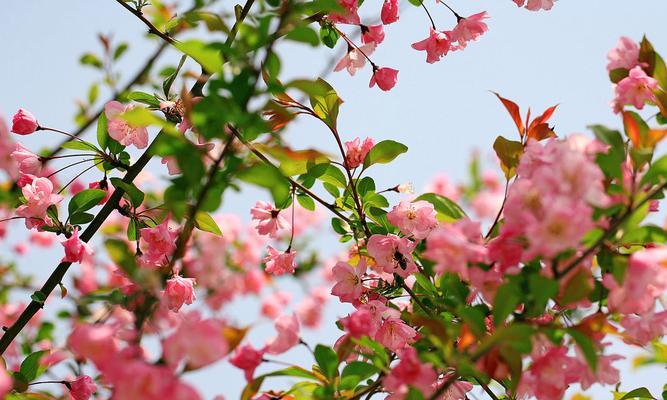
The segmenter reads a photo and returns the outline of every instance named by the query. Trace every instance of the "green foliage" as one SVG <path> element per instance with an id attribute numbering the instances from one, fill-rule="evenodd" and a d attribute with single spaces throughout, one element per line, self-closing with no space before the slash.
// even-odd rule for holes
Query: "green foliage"
<path id="1" fill-rule="evenodd" d="M 365 169 L 375 164 L 386 164 L 392 161 L 400 155 L 408 151 L 407 146 L 392 140 L 383 140 L 375 145 L 368 153 L 365 158 L 363 165 Z"/>

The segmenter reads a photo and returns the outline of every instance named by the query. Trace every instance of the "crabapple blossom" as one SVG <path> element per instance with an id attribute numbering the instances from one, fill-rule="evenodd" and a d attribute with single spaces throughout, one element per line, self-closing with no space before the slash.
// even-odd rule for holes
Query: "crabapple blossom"
<path id="1" fill-rule="evenodd" d="M 62 260 L 62 262 L 67 262 L 78 263 L 82 262 L 85 255 L 92 255 L 93 251 L 91 246 L 87 243 L 83 241 L 79 238 L 78 231 L 79 227 L 75 227 L 71 235 L 68 239 L 62 241 L 61 243 L 64 247 L 65 255 Z"/>
<path id="2" fill-rule="evenodd" d="M 375 339 L 384 346 L 395 352 L 406 347 L 409 344 L 415 341 L 418 334 L 416 330 L 399 318 L 389 318 L 384 320 L 376 334 Z"/>
<path id="3" fill-rule="evenodd" d="M 348 169 L 352 169 L 356 168 L 361 165 L 362 165 L 368 153 L 373 147 L 375 144 L 372 138 L 367 138 L 362 142 L 358 137 L 351 141 L 347 141 L 344 143 L 346 148 L 345 155 L 345 165 Z"/>
<path id="4" fill-rule="evenodd" d="M 261 314 L 268 318 L 274 319 L 279 316 L 282 311 L 284 307 L 288 305 L 292 298 L 291 293 L 284 291 L 277 291 L 264 298 L 261 305 Z"/>
<path id="5" fill-rule="evenodd" d="M 295 262 L 296 252 L 291 250 L 284 252 L 280 252 L 268 245 L 267 250 L 268 255 L 265 257 L 264 261 L 266 265 L 266 272 L 277 276 L 285 274 L 293 274 L 297 266 Z"/>
<path id="6" fill-rule="evenodd" d="M 663 311 L 657 312 L 652 311 L 638 316 L 633 314 L 627 315 L 619 322 L 624 329 L 624 340 L 631 343 L 638 343 L 644 345 L 657 338 L 667 335 L 667 311 Z"/>
<path id="7" fill-rule="evenodd" d="M 412 202 L 408 201 L 402 201 L 387 214 L 388 221 L 399 228 L 403 234 L 413 237 L 418 240 L 425 239 L 438 223 L 434 207 L 431 203 L 421 200 Z"/>
<path id="8" fill-rule="evenodd" d="M 268 203 L 263 201 L 258 201 L 250 211 L 253 221 L 255 221 L 257 231 L 261 235 L 267 235 L 271 237 L 275 237 L 279 231 L 291 229 L 291 225 L 281 214 L 281 210 L 280 210 Z"/>
<path id="9" fill-rule="evenodd" d="M 527 0 L 527 5 L 525 0 L 513 0 L 519 7 L 523 7 L 525 3 L 525 8 L 531 11 L 549 10 L 553 7 L 556 0 Z"/>
<path id="10" fill-rule="evenodd" d="M 487 256 L 487 251 L 483 245 L 480 230 L 479 223 L 464 219 L 451 224 L 442 224 L 431 232 L 427 239 L 427 245 L 424 256 L 436 262 L 434 269 L 437 273 L 452 272 L 457 274 L 463 279 L 468 279 L 468 263 L 484 262 Z"/>
<path id="11" fill-rule="evenodd" d="M 624 78 L 615 85 L 615 97 L 613 101 L 614 112 L 620 113 L 625 105 L 632 105 L 636 108 L 641 110 L 647 102 L 656 102 L 656 98 L 654 92 L 658 87 L 658 81 L 652 77 L 648 76 L 641 66 L 636 66 L 630 70 L 628 77 Z"/>
<path id="12" fill-rule="evenodd" d="M 26 218 L 26 227 L 30 228 L 41 225 L 39 222 L 50 224 L 51 220 L 46 214 L 48 208 L 59 203 L 63 200 L 62 196 L 54 192 L 53 184 L 49 179 L 40 177 L 28 176 L 27 183 L 20 188 L 25 199 L 25 203 L 17 208 L 16 212 L 17 216 Z"/>
<path id="13" fill-rule="evenodd" d="M 667 262 L 667 245 L 635 252 L 630 256 L 624 281 L 620 285 L 615 278 L 610 275 L 603 276 L 603 283 L 609 291 L 608 306 L 612 311 L 624 314 L 642 314 L 652 311 L 655 305 L 655 300 L 667 290 L 667 270 L 665 266 Z"/>
<path id="14" fill-rule="evenodd" d="M 225 325 L 222 320 L 214 319 L 202 319 L 198 312 L 187 313 L 174 333 L 163 340 L 162 344 L 163 350 L 163 356 L 169 366 L 175 366 L 184 360 L 188 368 L 193 369 L 198 369 L 214 363 L 224 357 L 229 352 L 229 346 L 223 335 L 223 330 Z"/>
<path id="15" fill-rule="evenodd" d="M 179 234 L 168 226 L 169 218 L 165 218 L 161 223 L 151 228 L 144 228 L 140 229 L 140 235 L 141 239 L 146 245 L 146 251 L 143 255 L 144 258 L 148 263 L 161 265 L 164 261 L 165 257 L 169 257 L 176 247 L 175 240 Z"/>
<path id="16" fill-rule="evenodd" d="M 384 25 L 387 25 L 398 21 L 399 17 L 399 7 L 398 0 L 384 0 L 383 5 L 381 11 L 381 20 Z"/>
<path id="17" fill-rule="evenodd" d="M 378 268 L 389 274 L 395 273 L 404 278 L 417 271 L 417 267 L 413 260 L 412 253 L 415 247 L 415 243 L 406 238 L 401 238 L 395 235 L 379 235 L 377 234 L 370 237 L 367 245 L 367 249 L 370 256 L 374 258 Z"/>
<path id="18" fill-rule="evenodd" d="M 453 51 L 459 48 L 456 46 L 452 46 L 452 41 L 451 32 L 437 31 L 431 27 L 430 30 L 429 37 L 421 41 L 412 44 L 412 48 L 419 51 L 426 51 L 427 55 L 426 61 L 429 63 L 434 63 L 440 60 L 443 56 L 447 55 L 449 51 Z"/>
<path id="19" fill-rule="evenodd" d="M 360 23 L 360 18 L 358 14 L 358 2 L 354 0 L 338 0 L 338 4 L 343 8 L 344 12 L 342 13 L 331 13 L 329 17 L 332 21 L 347 24 L 354 24 L 356 25 Z"/>
<path id="20" fill-rule="evenodd" d="M 360 27 L 362 34 L 361 38 L 363 44 L 374 43 L 377 45 L 381 44 L 384 40 L 385 36 L 383 25 L 374 25 L 370 26 L 362 25 Z"/>
<path id="21" fill-rule="evenodd" d="M 179 311 L 181 307 L 185 304 L 189 305 L 193 303 L 196 298 L 194 288 L 195 280 L 191 278 L 184 278 L 177 274 L 166 281 L 164 292 L 163 292 L 169 309 L 175 312 Z"/>
<path id="22" fill-rule="evenodd" d="M 423 396 L 428 396 L 433 390 L 433 384 L 437 379 L 437 375 L 432 366 L 421 362 L 418 357 L 416 350 L 412 347 L 406 347 L 398 352 L 400 361 L 390 372 L 383 380 L 383 387 L 393 393 L 388 398 L 397 400 L 403 399 L 407 396 L 410 386 L 419 390 Z"/>
<path id="23" fill-rule="evenodd" d="M 615 48 L 609 51 L 607 58 L 608 59 L 607 70 L 610 72 L 616 69 L 622 68 L 625 69 L 630 70 L 637 66 L 639 62 L 640 49 L 638 44 L 628 37 L 622 36 L 619 39 Z"/>
<path id="24" fill-rule="evenodd" d="M 78 377 L 73 381 L 68 382 L 68 388 L 69 388 L 71 397 L 75 400 L 88 400 L 93 394 L 97 390 L 97 386 L 91 376 L 83 375 Z"/>
<path id="25" fill-rule="evenodd" d="M 135 127 L 130 124 L 121 117 L 122 114 L 131 110 L 135 107 L 134 104 L 124 105 L 117 101 L 111 101 L 105 104 L 105 114 L 108 120 L 108 128 L 109 136 L 121 144 L 125 146 L 133 145 L 139 149 L 147 148 L 148 143 L 148 133 L 146 127 Z"/>
<path id="26" fill-rule="evenodd" d="M 15 150 L 11 153 L 10 157 L 17 163 L 19 172 L 23 174 L 26 174 L 38 176 L 40 173 L 42 167 L 42 163 L 40 157 L 33 153 L 27 148 L 21 144 L 17 142 Z"/>
<path id="27" fill-rule="evenodd" d="M 372 54 L 376 46 L 375 42 L 369 42 L 371 43 L 364 44 L 358 48 L 349 48 L 347 53 L 343 57 L 336 65 L 333 70 L 337 72 L 346 69 L 350 76 L 354 76 L 356 72 L 366 64 L 367 59 L 366 57 Z"/>
<path id="28" fill-rule="evenodd" d="M 249 344 L 245 344 L 238 347 L 229 359 L 229 362 L 236 367 L 244 371 L 244 375 L 247 381 L 251 383 L 256 368 L 262 363 L 265 350 L 264 348 L 258 350 L 254 348 Z"/>
<path id="29" fill-rule="evenodd" d="M 369 87 L 373 87 L 377 84 L 380 89 L 384 91 L 388 91 L 392 89 L 396 84 L 397 80 L 398 70 L 392 68 L 386 67 L 378 67 L 380 68 L 373 67 L 373 74 L 369 83 Z"/>
<path id="30" fill-rule="evenodd" d="M 457 41 L 459 48 L 465 48 L 468 41 L 476 41 L 481 36 L 488 31 L 488 27 L 483 21 L 489 17 L 486 12 L 482 12 L 460 19 L 455 27 L 450 33 L 451 41 Z"/>
<path id="31" fill-rule="evenodd" d="M 332 271 L 336 284 L 332 287 L 331 292 L 332 295 L 339 297 L 341 302 L 352 302 L 359 298 L 364 291 L 362 279 L 366 271 L 366 259 L 361 257 L 357 264 L 353 266 L 345 262 L 337 262 Z"/>
<path id="32" fill-rule="evenodd" d="M 273 355 L 282 354 L 298 344 L 300 341 L 300 323 L 296 314 L 284 315 L 277 318 L 274 325 L 278 335 L 267 341 L 266 352 Z"/>
<path id="33" fill-rule="evenodd" d="M 20 108 L 13 117 L 12 121 L 12 125 L 11 132 L 21 135 L 27 135 L 33 133 L 40 128 L 38 123 L 35 117 L 28 111 L 22 108 Z"/>

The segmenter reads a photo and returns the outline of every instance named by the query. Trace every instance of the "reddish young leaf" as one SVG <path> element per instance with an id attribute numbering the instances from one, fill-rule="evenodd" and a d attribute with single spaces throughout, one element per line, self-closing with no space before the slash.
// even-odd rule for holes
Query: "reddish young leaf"
<path id="1" fill-rule="evenodd" d="M 495 94 L 505 107 L 513 120 L 516 126 L 521 137 L 523 137 L 525 132 L 525 128 L 520 115 L 520 110 L 519 106 L 515 103 L 509 100 L 502 97 L 496 92 L 491 92 Z"/>

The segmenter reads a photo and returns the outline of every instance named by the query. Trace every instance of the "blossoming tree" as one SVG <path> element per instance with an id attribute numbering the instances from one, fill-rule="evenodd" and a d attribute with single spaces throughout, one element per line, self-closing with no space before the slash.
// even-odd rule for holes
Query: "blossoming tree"
<path id="1" fill-rule="evenodd" d="M 556 105 L 536 115 L 496 93 L 517 129 L 514 137 L 498 137 L 493 146 L 504 182 L 473 170 L 470 183 L 458 188 L 437 177 L 427 191 L 390 203 L 390 193 L 410 193 L 410 187 L 377 188 L 371 172 L 405 153 L 408 147 L 389 138 L 347 139 L 336 123 L 343 101 L 324 79 L 280 80 L 281 62 L 273 44 L 285 40 L 348 49 L 332 70 L 354 74 L 367 67 L 370 86 L 387 92 L 399 83 L 397 70 L 377 63 L 370 57 L 385 39 L 384 27 L 399 21 L 399 0 L 383 0 L 376 23 L 363 24 L 358 9 L 376 7 L 356 0 L 246 0 L 225 16 L 212 11 L 214 1 L 196 0 L 190 9 L 176 12 L 178 4 L 139 0 L 115 0 L 161 43 L 135 77 L 95 111 L 96 85 L 81 108 L 76 132 L 65 131 L 22 108 L 13 115 L 10 128 L 0 121 L 0 165 L 8 179 L 2 190 L 0 234 L 28 229 L 30 247 L 62 246 L 62 254 L 45 283 L 33 282 L 23 269 L 3 258 L 0 393 L 7 399 L 202 399 L 183 376 L 221 361 L 242 369 L 247 382 L 241 399 L 467 399 L 475 389 L 491 399 L 562 399 L 570 386 L 608 385 L 614 399 L 667 398 L 644 388 L 619 393 L 617 364 L 628 361 L 609 346 L 612 339 L 648 350 L 640 364 L 667 364 L 665 292 L 667 288 L 667 231 L 645 219 L 656 210 L 667 186 L 667 158 L 653 153 L 667 131 L 667 65 L 646 38 L 639 41 L 623 37 L 609 54 L 608 73 L 615 90 L 612 106 L 622 130 L 592 125 L 593 137 L 558 135 L 550 124 Z M 408 1 L 425 12 L 429 36 L 411 46 L 433 64 L 472 45 L 486 33 L 486 11 L 463 17 L 446 2 Z M 277 275 L 299 280 L 319 272 L 326 283 L 312 291 L 291 315 L 282 311 L 292 294 L 279 290 L 262 299 L 261 314 L 273 320 L 276 334 L 257 347 L 244 338 L 253 321 L 237 326 L 224 319 L 224 306 L 239 296 L 257 296 Z M 340 150 L 336 156 L 313 149 L 291 148 L 282 137 L 292 121 L 303 118 L 316 120 Z M 322 260 L 301 238 L 323 212 L 347 250 L 334 260 Z M 247 204 L 252 223 L 246 226 L 238 216 L 217 214 L 223 195 L 245 183 L 266 189 L 272 200 Z M 86 54 L 81 62 L 104 72 L 106 83 L 117 89 L 113 67 L 128 47 L 101 36 L 103 55 Z M 137 179 L 151 159 L 159 159 L 171 178 L 163 187 L 149 189 Z M 21 135 L 64 135 L 60 147 L 36 153 L 21 143 Z M 340 333 L 336 343 L 306 343 L 300 331 L 321 324 Z M 336 321 L 321 321 L 322 309 L 331 295 L 353 310 Z M 155 76 L 151 71 L 156 60 L 167 47 L 180 51 L 181 59 Z M 299 344 L 309 349 L 313 361 L 303 366 L 280 356 Z M 434 7 L 446 9 L 456 23 L 445 31 L 430 18 Z M 549 11 L 556 0 L 513 0 L 530 11 Z M 61 310 L 48 310 L 55 290 L 72 303 Z M 290 377 L 291 387 L 272 386 L 273 377 Z M 92 169 L 100 178 L 86 183 L 79 176 Z M 254 372 L 262 363 L 276 367 L 264 375 Z M 198 75 L 183 67 L 188 61 L 202 68 Z M 26 305 L 12 301 L 27 292 Z M 95 139 L 84 136 L 95 125 Z M 144 151 L 134 160 L 128 150 Z"/>

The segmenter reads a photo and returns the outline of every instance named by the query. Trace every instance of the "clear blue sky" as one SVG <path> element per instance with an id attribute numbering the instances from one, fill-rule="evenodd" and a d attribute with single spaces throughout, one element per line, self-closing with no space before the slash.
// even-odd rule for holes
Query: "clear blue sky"
<path id="1" fill-rule="evenodd" d="M 495 137 L 500 134 L 511 136 L 514 132 L 512 123 L 496 99 L 487 91 L 494 90 L 516 101 L 525 109 L 530 106 L 539 111 L 555 103 L 561 104 L 553 120 L 560 135 L 583 131 L 591 123 L 619 124 L 608 105 L 613 93 L 605 74 L 606 53 L 622 34 L 638 40 L 645 32 L 659 51 L 667 52 L 667 2 L 658 0 L 559 0 L 551 12 L 532 13 L 516 7 L 511 0 L 462 1 L 451 0 L 451 5 L 464 16 L 485 10 L 491 15 L 488 34 L 462 52 L 452 53 L 437 64 L 426 64 L 424 54 L 411 49 L 410 44 L 424 38 L 428 32 L 428 21 L 422 10 L 408 6 L 400 21 L 386 29 L 386 40 L 374 54 L 376 63 L 400 69 L 398 85 L 389 93 L 367 88 L 370 72 L 367 68 L 351 79 L 344 71 L 327 77 L 345 101 L 341 111 L 340 129 L 346 140 L 357 136 L 399 140 L 409 146 L 410 152 L 393 164 L 376 170 L 375 177 L 381 187 L 410 181 L 419 189 L 435 172 L 445 172 L 454 179 L 463 179 L 472 148 L 488 154 Z M 122 64 L 129 77 L 155 45 L 155 41 L 144 38 L 145 28 L 113 0 L 3 0 L 1 10 L 4 17 L 0 29 L 0 112 L 7 117 L 19 107 L 30 109 L 44 124 L 65 129 L 73 126 L 74 99 L 85 97 L 89 82 L 97 77 L 93 71 L 78 65 L 78 57 L 87 50 L 98 49 L 96 34 L 113 32 L 116 39 L 130 42 L 130 51 Z M 282 56 L 285 77 L 311 77 L 318 74 L 334 52 L 293 45 L 281 45 L 278 50 Z M 243 383 L 241 373 L 224 364 L 196 374 L 194 378 L 208 398 L 220 393 L 236 399 Z M 322 128 L 310 122 L 294 124 L 287 136 L 295 147 L 315 146 L 321 149 L 334 151 L 333 143 Z M 653 369 L 639 374 L 628 373 L 628 384 L 650 386 L 655 394 L 664 381 L 664 371 Z M 250 191 L 226 201 L 223 212 L 239 212 L 244 216 L 258 192 Z M 456 22 L 444 8 L 429 1 L 438 29 L 449 29 Z M 24 266 L 38 269 L 51 268 L 36 260 L 57 259 L 59 255 L 49 252 L 24 258 Z M 232 320 L 256 312 L 256 304 L 250 301 L 236 303 L 231 312 Z M 306 335 L 310 341 L 329 341 L 339 334 L 333 328 Z M 251 337 L 257 344 L 272 333 L 266 324 L 255 329 Z M 343 307 L 328 309 L 328 321 L 346 311 Z M 30 138 L 26 145 L 36 148 L 41 144 Z M 296 350 L 293 355 L 306 362 L 304 354 Z M 170 53 L 170 63 L 177 61 L 176 53 Z"/>

